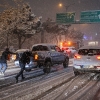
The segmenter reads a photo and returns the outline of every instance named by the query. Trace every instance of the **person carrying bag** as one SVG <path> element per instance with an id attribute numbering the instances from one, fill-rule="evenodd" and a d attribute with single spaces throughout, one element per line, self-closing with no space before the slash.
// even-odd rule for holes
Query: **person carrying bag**
<path id="1" fill-rule="evenodd" d="M 16 83 L 18 83 L 18 77 L 21 76 L 22 77 L 22 81 L 25 77 L 24 78 L 23 73 L 25 69 L 25 65 L 29 63 L 30 61 L 30 56 L 31 56 L 30 52 L 26 51 L 22 54 L 22 55 L 19 61 L 19 64 L 21 69 L 19 73 L 15 76 L 16 80 Z"/>

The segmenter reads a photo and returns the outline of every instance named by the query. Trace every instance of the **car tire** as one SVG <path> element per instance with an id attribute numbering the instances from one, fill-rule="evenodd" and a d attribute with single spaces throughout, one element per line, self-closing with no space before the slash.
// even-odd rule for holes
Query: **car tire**
<path id="1" fill-rule="evenodd" d="M 68 67 L 69 63 L 69 58 L 66 58 L 64 62 L 63 63 L 63 67 L 66 68 Z"/>
<path id="2" fill-rule="evenodd" d="M 74 75 L 77 76 L 81 73 L 77 71 L 74 71 Z"/>
<path id="3" fill-rule="evenodd" d="M 44 66 L 43 71 L 45 73 L 50 73 L 51 69 L 51 62 L 46 62 Z"/>
<path id="4" fill-rule="evenodd" d="M 77 76 L 81 73 L 74 67 L 73 66 L 74 75 Z"/>

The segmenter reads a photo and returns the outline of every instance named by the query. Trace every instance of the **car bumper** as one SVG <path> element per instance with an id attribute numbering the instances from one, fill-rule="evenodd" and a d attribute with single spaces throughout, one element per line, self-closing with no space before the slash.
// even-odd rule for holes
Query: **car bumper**
<path id="1" fill-rule="evenodd" d="M 91 65 L 87 66 L 86 64 L 86 66 L 78 65 L 74 65 L 73 68 L 74 71 L 81 71 L 94 72 L 100 72 L 100 66 L 95 66 Z"/>
<path id="2" fill-rule="evenodd" d="M 37 62 L 30 62 L 30 63 L 25 65 L 25 69 L 31 69 L 37 66 Z M 19 61 L 15 61 L 15 66 L 19 66 Z"/>

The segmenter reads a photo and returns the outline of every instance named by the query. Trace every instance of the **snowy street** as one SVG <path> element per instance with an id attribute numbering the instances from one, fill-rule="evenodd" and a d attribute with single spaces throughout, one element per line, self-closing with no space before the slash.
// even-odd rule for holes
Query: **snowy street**
<path id="1" fill-rule="evenodd" d="M 18 74 L 19 68 L 11 68 L 7 69 L 7 70 L 5 74 L 5 78 L 0 80 L 0 100 L 12 100 L 10 99 L 19 100 L 56 100 L 93 100 L 99 100 L 99 95 L 97 92 L 100 86 L 99 78 L 99 74 L 95 74 L 91 73 L 82 74 L 78 76 L 75 77 L 73 73 L 72 66 L 72 58 L 70 61 L 69 67 L 65 69 L 60 65 L 53 68 L 52 69 L 50 74 L 44 74 L 42 70 L 43 69 L 37 69 L 33 70 L 30 72 L 25 72 L 24 74 L 26 78 L 22 81 L 19 78 L 19 83 L 15 83 L 15 76 L 17 72 Z M 11 62 L 9 65 L 11 66 Z"/>

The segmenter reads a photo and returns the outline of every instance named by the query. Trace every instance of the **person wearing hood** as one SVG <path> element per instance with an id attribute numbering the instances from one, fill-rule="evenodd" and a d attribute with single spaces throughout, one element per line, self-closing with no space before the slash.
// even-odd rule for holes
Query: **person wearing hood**
<path id="1" fill-rule="evenodd" d="M 4 74 L 8 66 L 7 65 L 7 60 L 10 60 L 10 54 L 16 54 L 14 53 L 9 51 L 9 48 L 6 48 L 2 53 L 1 57 L 0 58 L 0 70 L 1 74 Z"/>

